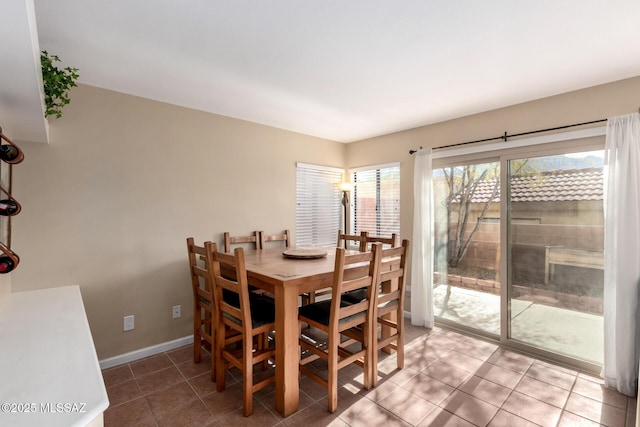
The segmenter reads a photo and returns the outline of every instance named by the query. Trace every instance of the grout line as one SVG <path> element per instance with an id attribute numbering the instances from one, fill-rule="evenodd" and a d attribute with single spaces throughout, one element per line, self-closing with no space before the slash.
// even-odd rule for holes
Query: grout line
<path id="1" fill-rule="evenodd" d="M 560 420 L 561 422 L 562 417 L 565 413 L 567 404 L 568 404 L 569 399 L 570 399 L 576 384 L 578 376 L 577 372 L 575 376 L 575 377 L 566 400 L 565 401 L 561 411 L 560 416 L 556 425 L 557 426 L 559 426 Z M 574 414 L 578 416 L 580 415 Z"/>

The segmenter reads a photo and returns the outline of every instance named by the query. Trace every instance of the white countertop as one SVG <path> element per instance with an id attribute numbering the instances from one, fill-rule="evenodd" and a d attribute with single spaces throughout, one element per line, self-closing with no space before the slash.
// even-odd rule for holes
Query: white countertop
<path id="1" fill-rule="evenodd" d="M 105 411 L 109 404 L 107 395 L 85 312 L 79 286 L 70 286 L 33 291 L 11 293 L 8 299 L 0 309 L 0 426 L 85 426 Z"/>

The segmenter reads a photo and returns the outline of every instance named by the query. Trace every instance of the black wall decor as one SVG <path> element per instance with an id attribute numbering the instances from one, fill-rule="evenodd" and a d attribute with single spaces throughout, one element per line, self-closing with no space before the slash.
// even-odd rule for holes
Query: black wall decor
<path id="1" fill-rule="evenodd" d="M 22 208 L 20 204 L 12 195 L 12 171 L 13 165 L 20 163 L 24 160 L 24 154 L 20 148 L 5 135 L 0 126 L 0 274 L 5 274 L 14 270 L 18 265 L 20 260 L 18 255 L 11 248 L 11 220 L 13 216 L 18 214 Z"/>

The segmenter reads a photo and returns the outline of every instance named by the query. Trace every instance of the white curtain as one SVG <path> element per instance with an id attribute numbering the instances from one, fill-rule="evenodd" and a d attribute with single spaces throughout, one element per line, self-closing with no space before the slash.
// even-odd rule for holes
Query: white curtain
<path id="1" fill-rule="evenodd" d="M 420 149 L 415 154 L 414 179 L 414 210 L 412 252 L 411 285 L 411 324 L 430 328 L 434 327 L 433 291 L 433 257 L 434 247 L 433 224 L 433 198 L 432 175 L 432 149 Z"/>
<path id="2" fill-rule="evenodd" d="M 616 388 L 619 392 L 631 396 L 635 395 L 638 375 L 639 351 L 638 302 L 640 282 L 640 113 L 626 115 L 610 118 L 607 125 L 605 156 L 605 239 L 604 300 L 604 333 L 605 341 L 603 375 L 607 386 Z"/>

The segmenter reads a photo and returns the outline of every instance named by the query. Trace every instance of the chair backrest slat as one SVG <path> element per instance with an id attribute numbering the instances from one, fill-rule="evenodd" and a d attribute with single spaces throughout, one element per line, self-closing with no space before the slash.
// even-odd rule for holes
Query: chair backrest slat
<path id="1" fill-rule="evenodd" d="M 346 306 L 340 308 L 340 318 L 343 319 L 355 315 L 359 313 L 364 312 L 368 309 L 369 303 L 366 299 L 361 302 L 357 303 Z"/>
<path id="2" fill-rule="evenodd" d="M 249 247 L 253 246 L 253 249 L 261 249 L 261 231 L 254 231 L 252 235 L 246 236 L 231 236 L 229 232 L 223 232 L 224 244 L 224 252 L 231 253 L 231 245 L 236 245 L 249 244 Z"/>
<path id="3" fill-rule="evenodd" d="M 369 248 L 372 243 L 381 243 L 384 245 L 389 245 L 390 249 L 396 247 L 397 237 L 396 233 L 392 233 L 390 237 L 367 236 L 365 239 L 365 251 Z"/>
<path id="4" fill-rule="evenodd" d="M 280 234 L 268 235 L 264 232 L 260 232 L 261 249 L 265 249 L 267 243 L 274 242 L 284 242 L 284 246 L 289 249 L 291 240 L 290 237 L 290 233 L 288 229 L 286 229 Z"/>
<path id="5" fill-rule="evenodd" d="M 352 235 L 346 234 L 341 230 L 339 230 L 338 235 L 337 243 L 337 247 L 348 246 L 348 242 L 352 242 L 357 243 L 359 251 L 364 252 L 366 249 L 366 239 L 368 236 L 368 232 L 363 232 L 359 235 Z"/>
<path id="6" fill-rule="evenodd" d="M 343 280 L 342 285 L 342 293 L 351 291 L 368 286 L 370 278 L 367 276 L 359 278 L 350 280 Z"/>

